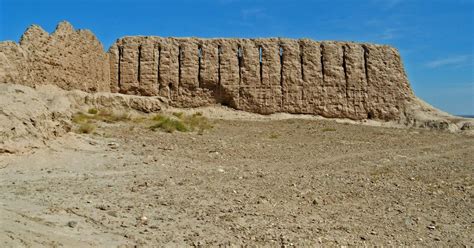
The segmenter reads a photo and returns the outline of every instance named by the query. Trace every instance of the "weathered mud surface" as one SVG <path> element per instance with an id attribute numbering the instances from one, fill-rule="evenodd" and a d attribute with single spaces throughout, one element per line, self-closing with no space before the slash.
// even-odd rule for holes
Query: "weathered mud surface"
<path id="1" fill-rule="evenodd" d="M 50 147 L 36 150 L 31 154 L 20 156 L 9 154 L 0 154 L 0 246 L 111 246 L 140 244 L 146 246 L 171 245 L 226 245 L 233 244 L 319 246 L 335 245 L 456 246 L 473 244 L 473 188 L 474 138 L 466 135 L 415 129 L 397 129 L 335 123 L 331 121 L 290 119 L 274 121 L 215 120 L 213 129 L 203 135 L 153 132 L 136 124 L 116 124 L 99 127 L 97 135 L 69 135 L 50 143 Z"/>

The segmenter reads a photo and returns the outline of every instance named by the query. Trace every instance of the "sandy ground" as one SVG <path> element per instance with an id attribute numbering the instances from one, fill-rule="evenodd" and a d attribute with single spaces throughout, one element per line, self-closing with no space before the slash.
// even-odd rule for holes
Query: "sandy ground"
<path id="1" fill-rule="evenodd" d="M 134 246 L 216 246 L 220 245 L 307 246 L 349 245 L 472 246 L 474 242 L 474 190 L 474 137 L 463 134 L 415 129 L 401 129 L 347 124 L 321 120 L 289 119 L 263 120 L 213 120 L 214 128 L 201 135 L 194 133 L 174 133 L 154 132 L 137 123 L 102 124 L 95 134 L 69 134 L 27 154 L 0 154 L 0 247 L 32 246 L 100 247 Z"/>

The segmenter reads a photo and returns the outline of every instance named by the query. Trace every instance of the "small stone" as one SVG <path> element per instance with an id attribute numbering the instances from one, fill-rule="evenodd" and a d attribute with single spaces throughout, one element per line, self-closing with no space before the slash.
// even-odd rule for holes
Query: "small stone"
<path id="1" fill-rule="evenodd" d="M 112 149 L 116 149 L 120 146 L 116 143 L 115 143 L 111 142 L 113 143 L 108 143 L 108 146 Z"/>
<path id="2" fill-rule="evenodd" d="M 110 210 L 112 211 L 108 211 L 107 213 L 108 215 L 113 217 L 117 217 L 118 215 L 116 211 Z"/>
<path id="3" fill-rule="evenodd" d="M 461 128 L 461 130 L 473 130 L 474 128 L 474 123 L 470 122 L 466 122 L 466 124 L 465 122 Z"/>
<path id="4" fill-rule="evenodd" d="M 67 227 L 68 226 L 71 228 L 75 228 L 78 224 L 78 222 L 76 221 L 70 221 L 67 223 Z"/>
<path id="5" fill-rule="evenodd" d="M 436 226 L 432 224 L 428 225 L 427 228 L 431 230 L 435 230 L 436 228 Z"/>
<path id="6" fill-rule="evenodd" d="M 140 221 L 142 224 L 146 225 L 148 222 L 148 218 L 145 216 L 141 216 Z"/>

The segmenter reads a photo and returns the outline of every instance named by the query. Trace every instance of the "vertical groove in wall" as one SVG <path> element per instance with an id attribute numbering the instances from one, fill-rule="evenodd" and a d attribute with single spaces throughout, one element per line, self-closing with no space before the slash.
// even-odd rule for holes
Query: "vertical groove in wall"
<path id="1" fill-rule="evenodd" d="M 202 47 L 200 44 L 198 47 L 198 87 L 201 88 L 201 80 L 202 82 L 201 78 L 202 62 L 202 51 L 203 53 Z"/>
<path id="2" fill-rule="evenodd" d="M 362 46 L 362 47 L 364 51 L 364 68 L 366 79 L 367 84 L 369 83 L 369 79 L 368 66 L 368 54 L 369 52 L 367 46 L 363 45 Z"/>
<path id="3" fill-rule="evenodd" d="M 177 87 L 179 90 L 179 86 L 181 85 L 182 67 L 182 49 L 180 45 L 178 48 L 178 87 Z"/>
<path id="4" fill-rule="evenodd" d="M 320 53 L 321 53 L 320 57 L 321 65 L 321 71 L 323 84 L 325 81 L 325 75 L 324 70 L 325 72 L 324 64 L 324 60 L 323 56 L 324 52 L 324 46 L 322 43 L 320 46 Z"/>
<path id="5" fill-rule="evenodd" d="M 349 99 L 348 88 L 348 79 L 347 66 L 346 57 L 347 59 L 346 50 L 346 46 L 344 45 L 342 46 L 343 52 L 343 57 L 342 66 L 344 71 L 345 81 L 345 87 L 346 97 L 347 101 Z"/>
<path id="6" fill-rule="evenodd" d="M 260 65 L 259 70 L 260 80 L 260 84 L 263 84 L 263 50 L 262 46 L 259 46 L 259 67 Z"/>
<path id="7" fill-rule="evenodd" d="M 367 46 L 366 45 L 362 45 L 362 47 L 364 51 L 364 68 L 366 80 L 366 88 L 368 91 L 369 87 L 369 83 L 370 81 L 368 69 L 368 62 L 369 50 Z M 367 115 L 367 119 L 373 119 L 374 117 L 374 115 L 372 111 L 367 108 L 367 106 L 366 105 Z M 366 100 L 365 102 L 367 102 Z"/>
<path id="8" fill-rule="evenodd" d="M 161 76 L 160 71 L 161 55 L 161 45 L 158 46 L 158 50 L 157 67 L 157 79 L 158 87 L 158 91 L 160 91 L 161 87 Z"/>
<path id="9" fill-rule="evenodd" d="M 304 64 L 304 48 L 303 44 L 300 44 L 300 66 L 301 74 L 303 82 L 305 82 Z"/>
<path id="10" fill-rule="evenodd" d="M 284 90 L 284 86 L 283 88 L 284 82 L 284 77 L 283 79 L 284 73 L 283 69 L 284 63 L 283 57 L 284 55 L 284 51 L 282 46 L 280 45 L 279 49 L 280 61 L 280 80 L 281 94 L 282 98 L 281 105 L 282 105 L 281 107 L 283 108 Z"/>
<path id="11" fill-rule="evenodd" d="M 118 84 L 118 90 L 120 93 L 121 87 L 121 63 L 123 55 L 123 47 L 119 46 L 118 47 L 118 82 L 117 80 Z"/>
<path id="12" fill-rule="evenodd" d="M 221 86 L 221 47 L 219 44 L 217 49 L 218 57 L 218 85 Z"/>
<path id="13" fill-rule="evenodd" d="M 138 48 L 138 66 L 137 75 L 137 79 L 140 84 L 141 80 L 141 59 L 142 47 L 141 44 Z"/>
<path id="14" fill-rule="evenodd" d="M 238 106 L 240 106 L 241 93 L 242 75 L 242 66 L 243 52 L 241 44 L 240 46 L 239 44 L 237 52 L 238 62 L 238 71 L 239 75 L 238 90 L 238 97 L 237 102 L 238 100 Z"/>

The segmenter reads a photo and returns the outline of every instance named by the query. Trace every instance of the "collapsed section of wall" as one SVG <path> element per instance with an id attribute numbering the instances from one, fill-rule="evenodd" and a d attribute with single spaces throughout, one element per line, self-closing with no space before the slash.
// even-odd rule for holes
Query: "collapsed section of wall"
<path id="1" fill-rule="evenodd" d="M 148 37 L 136 36 L 119 39 L 109 50 L 110 68 L 110 87 L 113 92 L 153 96 L 157 95 L 169 98 L 172 105 L 179 107 L 192 107 L 220 103 L 241 110 L 266 114 L 280 112 L 303 114 L 315 114 L 327 117 L 358 119 L 397 119 L 404 110 L 406 101 L 413 97 L 399 54 L 393 47 L 345 42 L 318 42 L 306 39 L 298 40 L 273 38 L 269 39 L 209 39 Z"/>
<path id="2" fill-rule="evenodd" d="M 13 83 L 31 86 L 47 84 L 53 84 L 67 90 L 78 89 L 89 92 L 102 91 L 110 91 L 109 86 L 110 76 L 108 60 L 108 55 L 104 51 L 102 45 L 90 31 L 86 30 L 75 30 L 68 22 L 61 22 L 57 27 L 55 31 L 50 35 L 40 27 L 35 25 L 29 27 L 23 35 L 19 44 L 12 42 L 0 42 L 0 83 Z"/>

